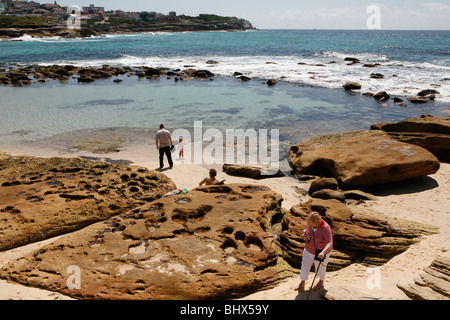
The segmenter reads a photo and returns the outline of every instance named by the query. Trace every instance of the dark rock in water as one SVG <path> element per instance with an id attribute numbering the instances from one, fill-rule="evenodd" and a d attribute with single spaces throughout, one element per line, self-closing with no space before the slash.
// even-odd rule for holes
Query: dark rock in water
<path id="1" fill-rule="evenodd" d="M 79 79 L 78 77 L 78 82 L 81 83 L 88 83 L 96 81 L 93 78 L 89 77 L 80 77 Z"/>
<path id="2" fill-rule="evenodd" d="M 347 56 L 344 60 L 344 61 L 348 61 L 354 63 L 354 64 L 359 63 L 360 63 L 360 60 L 356 58 L 348 57 Z"/>
<path id="3" fill-rule="evenodd" d="M 364 64 L 363 67 L 370 68 L 375 68 L 380 65 L 378 64 Z"/>
<path id="4" fill-rule="evenodd" d="M 386 92 L 382 91 L 383 92 L 379 92 L 373 95 L 373 98 L 379 101 L 386 101 L 390 99 L 390 94 L 389 96 Z"/>
<path id="5" fill-rule="evenodd" d="M 348 82 L 342 86 L 346 89 L 344 90 L 357 90 L 361 89 L 361 85 L 359 83 L 353 82 Z"/>
<path id="6" fill-rule="evenodd" d="M 417 104 L 423 104 L 429 102 L 427 101 L 429 100 L 424 97 L 416 96 L 418 97 L 408 97 L 407 100 L 412 103 Z"/>
<path id="7" fill-rule="evenodd" d="M 67 235 L 29 255 L 11 262 L 0 270 L 0 277 L 30 286 L 53 290 L 79 299 L 156 300 L 190 300 L 239 298 L 254 292 L 272 287 L 281 280 L 276 269 L 277 257 L 272 224 L 281 218 L 285 211 L 281 207 L 282 196 L 263 186 L 237 184 L 233 185 L 202 187 L 194 189 L 185 194 L 169 196 L 130 210 L 108 220 L 91 225 L 78 232 Z M 81 287 L 75 290 L 68 287 L 69 267 L 74 265 L 81 269 Z"/>
<path id="8" fill-rule="evenodd" d="M 419 98 L 420 97 L 423 97 L 431 95 L 440 94 L 439 92 L 433 89 L 426 89 L 428 90 L 423 90 L 418 93 Z"/>
<path id="9" fill-rule="evenodd" d="M 269 86 L 273 86 L 277 84 L 279 82 L 275 79 L 270 79 L 267 81 L 267 85 Z"/>
<path id="10" fill-rule="evenodd" d="M 159 69 L 151 68 L 146 68 L 145 72 L 145 76 L 148 77 L 159 77 L 161 75 L 161 71 Z"/>
<path id="11" fill-rule="evenodd" d="M 207 78 L 214 77 L 214 73 L 213 73 L 208 70 L 198 70 L 193 73 L 194 78 L 195 77 L 202 78 Z"/>
<path id="12" fill-rule="evenodd" d="M 77 67 L 70 65 L 60 66 L 56 65 L 50 66 L 32 66 L 24 68 L 17 68 L 12 70 L 8 73 L 0 73 L 0 84 L 30 85 L 32 80 L 31 76 L 40 83 L 45 83 L 45 79 L 60 80 L 64 82 L 71 78 L 77 79 L 78 83 L 88 83 L 96 81 L 98 79 L 105 79 L 117 76 L 128 74 L 128 78 L 135 75 L 140 79 L 144 78 L 151 79 L 158 79 L 161 75 L 166 74 L 171 76 L 176 75 L 175 81 L 196 78 L 204 79 L 214 77 L 214 74 L 208 70 L 201 70 L 189 69 L 182 71 L 171 71 L 163 68 L 141 67 L 113 67 L 106 65 L 100 68 L 90 67 Z M 123 79 L 114 79 L 114 83 L 120 83 Z M 242 78 L 243 81 L 248 79 Z"/>
<path id="13" fill-rule="evenodd" d="M 370 76 L 370 78 L 375 79 L 384 79 L 384 75 L 379 73 L 372 73 Z"/>
<path id="14" fill-rule="evenodd" d="M 240 81 L 245 81 L 243 82 L 247 81 L 250 81 L 251 79 L 252 78 L 242 75 L 241 75 L 236 78 Z"/>

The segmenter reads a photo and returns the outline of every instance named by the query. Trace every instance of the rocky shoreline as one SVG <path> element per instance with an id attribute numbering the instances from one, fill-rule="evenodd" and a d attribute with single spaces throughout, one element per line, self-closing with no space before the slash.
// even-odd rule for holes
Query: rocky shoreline
<path id="1" fill-rule="evenodd" d="M 77 29 L 70 29 L 64 26 L 49 25 L 49 26 L 26 27 L 20 28 L 0 28 L 0 39 L 13 40 L 27 35 L 32 37 L 43 38 L 55 37 L 64 38 L 74 38 L 99 37 L 106 34 L 118 34 L 156 32 L 190 32 L 213 31 L 238 31 L 255 30 L 251 23 L 244 19 L 236 19 L 238 18 L 225 21 L 191 22 L 186 23 L 178 22 L 169 22 L 162 24 L 134 25 L 132 24 L 121 24 L 113 25 L 107 22 L 94 23 L 91 27 L 85 27 Z"/>
<path id="2" fill-rule="evenodd" d="M 0 69 L 0 83 L 7 85 L 10 84 L 17 86 L 26 86 L 35 83 L 44 83 L 48 80 L 58 80 L 65 84 L 71 78 L 75 79 L 80 83 L 86 83 L 93 82 L 98 79 L 105 79 L 116 77 L 113 81 L 118 84 L 123 81 L 119 76 L 136 77 L 140 80 L 145 79 L 155 79 L 165 76 L 176 81 L 195 78 L 212 80 L 217 75 L 207 68 L 213 67 L 219 64 L 219 61 L 208 60 L 201 69 L 195 69 L 195 65 L 185 65 L 181 68 L 174 69 L 165 67 L 150 67 L 146 66 L 134 67 L 118 67 L 107 65 L 100 67 L 81 67 L 73 65 L 51 65 L 47 66 L 37 65 L 30 65 L 23 67 L 13 67 L 6 69 Z M 423 104 L 434 101 L 439 101 L 440 92 L 434 89 L 419 90 L 416 95 L 402 97 L 398 96 L 393 96 L 385 91 L 375 92 L 358 92 L 365 97 L 372 98 L 378 102 L 381 106 L 388 106 L 391 100 L 395 106 L 406 107 L 408 102 L 412 105 Z M 352 92 L 357 92 L 361 90 L 361 85 L 356 82 L 345 82 L 342 86 L 345 91 Z M 230 76 L 241 82 L 251 81 L 253 78 L 245 75 L 242 72 L 236 71 Z M 279 80 L 274 78 L 266 79 L 256 79 L 271 87 L 276 85 L 284 79 Z M 69 33 L 78 33 L 79 31 L 69 31 Z M 286 84 L 292 85 L 292 82 L 286 82 Z M 299 86 L 305 86 L 300 83 Z M 446 114 L 450 114 L 448 110 Z"/>
<path id="3" fill-rule="evenodd" d="M 41 66 L 31 65 L 26 67 L 14 68 L 8 72 L 0 73 L 0 83 L 7 85 L 10 84 L 17 86 L 25 86 L 30 85 L 34 82 L 40 83 L 44 83 L 48 80 L 59 80 L 65 82 L 72 78 L 76 79 L 80 83 L 89 83 L 99 79 L 106 79 L 125 75 L 129 77 L 135 76 L 139 79 L 156 79 L 164 75 L 168 77 L 173 77 L 175 81 L 193 79 L 191 78 L 207 79 L 216 76 L 210 70 L 198 70 L 188 67 L 183 70 L 171 70 L 167 68 L 138 67 L 134 68 L 130 67 L 112 67 L 106 64 L 100 68 L 90 67 L 79 67 L 71 65 L 63 65 Z M 114 82 L 120 83 L 122 79 L 115 79 Z"/>
<path id="4" fill-rule="evenodd" d="M 304 241 L 301 236 L 307 213 L 317 211 L 331 225 L 334 233 L 335 248 L 329 267 L 331 271 L 343 271 L 355 265 L 383 267 L 429 237 L 441 237 L 447 235 L 450 225 L 444 216 L 442 221 L 417 222 L 417 218 L 399 218 L 368 208 L 367 204 L 376 204 L 380 199 L 354 190 L 371 186 L 383 190 L 394 184 L 437 175 L 443 164 L 429 151 L 416 145 L 396 140 L 380 129 L 393 130 L 388 124 L 374 125 L 373 130 L 320 137 L 291 146 L 290 162 L 299 180 L 276 173 L 272 176 L 262 176 L 259 168 L 233 168 L 224 186 L 192 188 L 177 195 L 166 194 L 182 186 L 164 174 L 149 170 L 147 166 L 124 166 L 71 158 L 41 158 L 0 154 L 0 210 L 4 218 L 0 223 L 1 252 L 61 235 L 51 243 L 0 266 L 0 277 L 11 282 L 53 291 L 77 299 L 230 299 L 243 297 L 280 286 L 292 273 L 298 272 Z M 409 298 L 449 297 L 448 282 L 440 274 L 448 273 L 450 266 L 446 257 L 437 259 L 415 284 L 398 286 Z M 450 118 L 425 117 L 407 120 L 398 126 L 405 132 L 408 123 L 415 123 L 415 131 L 439 131 L 441 135 L 449 136 Z M 75 265 L 83 271 L 82 287 L 75 289 L 68 285 L 68 268 Z M 283 205 L 287 180 L 291 189 L 303 190 L 296 203 Z M 332 290 L 318 293 L 323 299 L 335 299 L 340 294 Z M 229 166 L 223 166 L 224 173 L 230 170 Z M 436 152 L 434 143 L 428 147 Z M 319 153 L 322 145 L 326 153 Z"/>
<path id="5" fill-rule="evenodd" d="M 91 29 L 84 28 L 80 29 L 69 29 L 65 27 L 55 26 L 48 26 L 50 27 L 28 28 L 0 28 L 0 39 L 11 40 L 20 40 L 20 38 L 27 35 L 31 37 L 40 38 L 50 38 L 54 37 L 63 38 L 83 38 L 95 36 L 101 36 L 101 34 Z"/>

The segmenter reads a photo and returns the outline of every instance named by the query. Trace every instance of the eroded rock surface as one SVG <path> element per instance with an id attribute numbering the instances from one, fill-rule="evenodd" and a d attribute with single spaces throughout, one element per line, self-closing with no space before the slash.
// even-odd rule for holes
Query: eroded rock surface
<path id="1" fill-rule="evenodd" d="M 441 161 L 450 162 L 450 117 L 436 117 L 427 115 L 423 115 L 419 118 L 412 118 L 393 123 L 380 123 L 372 125 L 372 129 L 377 130 L 382 130 L 388 133 L 392 138 L 402 142 L 413 144 L 426 149 L 432 153 Z"/>
<path id="2" fill-rule="evenodd" d="M 325 177 L 332 177 L 337 179 L 340 187 L 346 189 L 364 187 L 386 183 L 395 182 L 436 173 L 440 167 L 438 159 L 428 151 L 418 146 L 401 142 L 391 138 L 386 132 L 378 130 L 371 130 L 321 136 L 292 146 L 289 155 L 289 160 L 295 172 L 299 174 L 307 174 Z"/>
<path id="3" fill-rule="evenodd" d="M 312 199 L 305 203 L 294 207 L 283 217 L 283 226 L 279 241 L 285 259 L 300 266 L 305 243 L 302 237 L 303 231 L 306 227 L 306 216 L 313 211 L 318 211 L 331 227 L 334 235 L 334 248 L 328 265 L 330 270 L 336 270 L 355 262 L 359 262 L 368 265 L 382 265 L 394 256 L 407 250 L 409 246 L 420 241 L 420 236 L 438 233 L 438 228 L 414 222 L 386 217 L 384 214 L 356 206 L 348 206 L 336 200 Z"/>
<path id="4" fill-rule="evenodd" d="M 239 297 L 274 285 L 279 279 L 275 266 L 277 257 L 272 232 L 272 223 L 284 213 L 281 207 L 282 197 L 265 186 L 236 185 L 202 187 L 195 189 L 186 194 L 165 197 L 139 207 L 103 222 L 99 222 L 62 238 L 32 254 L 12 262 L 0 271 L 0 277 L 29 286 L 34 286 L 60 292 L 73 297 L 84 299 L 213 299 Z M 79 289 L 69 289 L 68 285 L 72 272 L 71 265 L 80 270 L 81 280 Z"/>
<path id="5" fill-rule="evenodd" d="M 3 251 L 80 229 L 90 224 L 124 213 L 137 206 L 157 199 L 177 187 L 171 180 L 161 173 L 138 167 L 116 165 L 79 159 L 53 158 L 48 159 L 0 154 L 0 251 Z"/>

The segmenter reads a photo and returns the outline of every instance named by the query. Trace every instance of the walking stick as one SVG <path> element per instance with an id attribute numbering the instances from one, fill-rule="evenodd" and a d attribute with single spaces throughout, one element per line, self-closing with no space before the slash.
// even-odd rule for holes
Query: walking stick
<path id="1" fill-rule="evenodd" d="M 311 292 L 314 285 L 315 280 L 319 270 L 322 262 L 323 260 L 324 259 L 320 259 L 319 262 L 319 264 L 315 273 L 315 275 L 311 286 L 307 296 L 306 300 L 309 300 L 309 297 Z"/>

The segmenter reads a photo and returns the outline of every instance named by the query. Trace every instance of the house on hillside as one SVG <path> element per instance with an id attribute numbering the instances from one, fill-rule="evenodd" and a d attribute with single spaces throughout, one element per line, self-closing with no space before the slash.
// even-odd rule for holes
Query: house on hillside
<path id="1" fill-rule="evenodd" d="M 97 14 L 106 12 L 104 7 L 97 7 L 93 4 L 89 4 L 91 5 L 88 7 L 82 7 L 82 11 L 88 14 Z"/>

